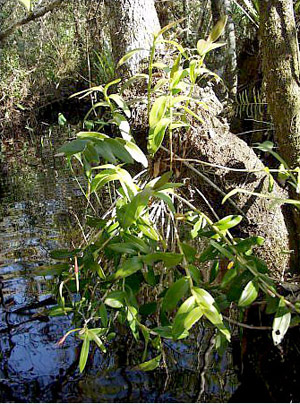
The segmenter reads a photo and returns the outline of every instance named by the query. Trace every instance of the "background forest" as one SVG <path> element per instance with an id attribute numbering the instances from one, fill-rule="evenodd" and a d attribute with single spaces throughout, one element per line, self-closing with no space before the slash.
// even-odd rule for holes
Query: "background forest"
<path id="1" fill-rule="evenodd" d="M 299 295 L 300 77 L 298 31 L 300 2 L 289 0 L 110 0 L 98 1 L 35 0 L 0 1 L 0 178 L 0 285 L 2 349 L 1 368 L 2 400 L 53 401 L 96 401 L 275 402 L 299 400 Z M 26 344 L 30 352 L 24 361 Z M 47 361 L 42 371 L 38 364 Z M 184 392 L 182 380 L 189 385 Z"/>

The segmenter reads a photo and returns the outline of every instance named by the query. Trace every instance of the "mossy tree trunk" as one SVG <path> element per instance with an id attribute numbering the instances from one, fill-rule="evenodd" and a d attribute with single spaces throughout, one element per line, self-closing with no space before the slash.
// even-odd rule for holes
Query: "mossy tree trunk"
<path id="1" fill-rule="evenodd" d="M 261 45 L 263 60 L 263 73 L 266 86 L 266 92 L 269 109 L 275 126 L 275 134 L 281 156 L 282 156 L 291 168 L 300 165 L 300 91 L 299 52 L 292 0 L 260 0 L 260 23 Z"/>
<path id="2" fill-rule="evenodd" d="M 148 57 L 147 50 L 150 48 L 153 38 L 152 32 L 156 32 L 160 29 L 160 25 L 154 4 L 154 0 L 104 0 L 107 12 L 107 17 L 109 21 L 111 41 L 114 58 L 116 62 L 128 52 L 137 48 L 143 48 L 145 50 L 135 54 L 128 62 L 127 69 L 131 74 L 135 74 L 139 69 L 139 65 L 143 58 Z"/>

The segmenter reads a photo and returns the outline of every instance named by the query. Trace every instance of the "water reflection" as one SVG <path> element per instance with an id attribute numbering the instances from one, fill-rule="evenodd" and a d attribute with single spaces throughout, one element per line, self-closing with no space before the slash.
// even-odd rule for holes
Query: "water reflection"
<path id="1" fill-rule="evenodd" d="M 227 351 L 221 358 L 211 350 L 212 331 L 204 332 L 199 327 L 188 341 L 177 343 L 169 342 L 165 348 L 167 369 L 149 373 L 138 371 L 133 366 L 137 361 L 137 352 L 132 347 L 132 339 L 119 337 L 111 346 L 107 355 L 103 356 L 98 349 L 91 350 L 86 373 L 80 376 L 78 369 L 79 342 L 71 335 L 60 349 L 56 345 L 58 339 L 70 328 L 71 319 L 58 317 L 48 318 L 42 309 L 53 306 L 51 277 L 36 276 L 35 268 L 49 262 L 49 253 L 52 249 L 68 247 L 76 235 L 76 221 L 71 211 L 84 212 L 84 202 L 76 183 L 65 168 L 63 161 L 53 157 L 60 139 L 44 138 L 43 145 L 16 141 L 3 143 L 0 176 L 0 350 L 1 354 L 0 371 L 0 402 L 22 402 L 174 402 L 227 402 L 238 385 L 236 374 L 233 369 L 231 352 Z"/>

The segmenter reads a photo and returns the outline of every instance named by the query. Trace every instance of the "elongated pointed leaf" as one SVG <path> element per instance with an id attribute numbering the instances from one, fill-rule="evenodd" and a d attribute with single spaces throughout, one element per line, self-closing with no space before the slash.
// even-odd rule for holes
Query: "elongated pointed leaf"
<path id="1" fill-rule="evenodd" d="M 137 53 L 142 51 L 146 51 L 148 49 L 142 48 L 137 48 L 132 50 L 131 50 L 125 55 L 120 59 L 117 65 L 119 67 L 125 63 L 132 57 Z"/>
<path id="2" fill-rule="evenodd" d="M 151 128 L 149 132 L 148 144 L 147 146 L 149 153 L 154 154 L 155 154 L 161 145 L 163 141 L 165 133 L 167 128 L 171 122 L 171 118 L 162 118 L 158 123 L 157 121 L 156 126 Z"/>
<path id="3" fill-rule="evenodd" d="M 98 335 L 94 332 L 92 331 L 94 330 L 90 330 L 88 331 L 90 339 L 94 341 L 98 346 L 101 350 L 102 352 L 106 353 L 107 350 L 106 349 L 102 341 Z"/>
<path id="4" fill-rule="evenodd" d="M 19 0 L 20 2 L 21 3 L 22 3 L 28 12 L 32 10 L 31 9 L 32 4 L 31 0 Z"/>
<path id="5" fill-rule="evenodd" d="M 89 351 L 90 342 L 88 332 L 85 332 L 84 336 L 84 340 L 82 345 L 81 350 L 79 364 L 79 368 L 81 373 L 82 373 L 86 365 L 88 357 Z"/>
<path id="6" fill-rule="evenodd" d="M 176 317 L 173 325 L 172 332 L 173 338 L 176 339 L 181 336 L 184 331 L 188 331 L 192 328 L 194 324 L 200 320 L 204 313 L 203 309 L 199 307 L 195 307 L 195 308 L 191 310 L 192 311 L 186 313 L 180 314 Z"/>
<path id="7" fill-rule="evenodd" d="M 121 265 L 121 266 L 116 272 L 114 276 L 115 279 L 119 278 L 123 278 L 127 277 L 140 270 L 143 266 L 143 262 L 140 256 L 136 256 L 126 259 Z"/>
<path id="8" fill-rule="evenodd" d="M 123 220 L 121 224 L 123 228 L 128 228 L 140 215 L 145 207 L 147 206 L 149 199 L 153 192 L 151 189 L 145 189 L 136 195 L 135 195 L 131 202 L 127 205 L 125 213 Z"/>
<path id="9" fill-rule="evenodd" d="M 156 357 L 150 360 L 139 365 L 138 368 L 143 371 L 151 371 L 155 369 L 159 366 L 161 359 L 161 354 Z"/>
<path id="10" fill-rule="evenodd" d="M 101 319 L 101 324 L 102 322 L 103 327 L 107 327 L 108 323 L 108 316 L 105 304 L 103 303 L 102 302 L 99 308 L 100 315 Z"/>
<path id="11" fill-rule="evenodd" d="M 167 96 L 162 96 L 157 98 L 153 104 L 150 112 L 149 121 L 150 128 L 154 128 L 157 124 L 164 116 L 167 108 L 168 98 Z"/>
<path id="12" fill-rule="evenodd" d="M 255 281 L 251 281 L 249 282 L 248 282 L 241 295 L 239 300 L 238 304 L 240 307 L 244 307 L 248 306 L 254 301 L 255 301 L 258 295 L 258 293 L 259 289 L 257 284 Z"/>
<path id="13" fill-rule="evenodd" d="M 182 260 L 183 256 L 180 254 L 168 252 L 154 252 L 156 253 L 147 254 L 142 256 L 144 263 L 148 265 L 152 265 L 156 262 L 163 261 L 166 267 L 169 268 L 178 265 Z"/>
<path id="14" fill-rule="evenodd" d="M 238 215 L 231 215 L 227 216 L 218 221 L 219 222 L 214 223 L 214 226 L 218 227 L 219 230 L 226 230 L 234 227 L 240 223 L 242 219 L 242 216 Z"/>
<path id="15" fill-rule="evenodd" d="M 274 344 L 275 345 L 277 345 L 281 343 L 289 327 L 291 320 L 291 314 L 286 307 L 285 303 L 283 298 L 281 298 L 279 304 L 279 306 L 275 315 L 272 328 L 272 336 Z"/>
<path id="16" fill-rule="evenodd" d="M 168 290 L 164 298 L 162 306 L 163 311 L 169 311 L 173 310 L 181 299 L 187 292 L 189 288 L 189 281 L 187 277 L 183 277 L 174 283 Z"/>
<path id="17" fill-rule="evenodd" d="M 137 145 L 130 141 L 126 141 L 124 147 L 128 152 L 134 160 L 140 163 L 146 168 L 148 167 L 148 162 L 147 158 L 140 148 Z"/>
<path id="18" fill-rule="evenodd" d="M 118 94 L 111 94 L 110 96 L 109 94 L 109 98 L 113 100 L 124 112 L 127 117 L 130 118 L 131 114 L 128 106 L 122 97 Z"/>
<path id="19" fill-rule="evenodd" d="M 224 31 L 227 21 L 228 18 L 227 15 L 225 15 L 220 18 L 220 19 L 215 25 L 209 35 L 208 40 L 210 42 L 214 42 L 221 36 Z"/>
<path id="20" fill-rule="evenodd" d="M 114 308 L 121 308 L 125 305 L 124 304 L 125 295 L 123 291 L 116 291 L 109 293 L 104 302 L 107 306 Z"/>

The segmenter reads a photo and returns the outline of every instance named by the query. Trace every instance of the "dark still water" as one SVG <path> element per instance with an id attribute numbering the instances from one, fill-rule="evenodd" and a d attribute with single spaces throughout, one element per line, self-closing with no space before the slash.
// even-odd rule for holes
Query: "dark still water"
<path id="1" fill-rule="evenodd" d="M 53 249 L 75 246 L 79 234 L 77 220 L 84 211 L 85 203 L 78 186 L 65 167 L 63 160 L 53 156 L 62 140 L 47 134 L 38 145 L 24 140 L 2 141 L 0 159 L 0 402 L 216 402 L 227 402 L 239 385 L 230 349 L 220 358 L 212 348 L 213 334 L 211 330 L 204 332 L 199 327 L 189 340 L 178 343 L 167 342 L 165 353 L 167 368 L 148 373 L 135 370 L 132 365 L 139 352 L 135 352 L 134 344 L 128 336 L 121 336 L 108 348 L 108 354 L 104 355 L 97 349 L 91 349 L 88 364 L 85 371 L 81 376 L 77 367 L 80 350 L 80 341 L 70 335 L 62 347 L 57 347 L 56 342 L 70 327 L 70 319 L 62 317 L 49 318 L 43 311 L 55 303 L 52 296 L 53 278 L 38 276 L 37 266 L 52 263 L 48 253 Z"/>

